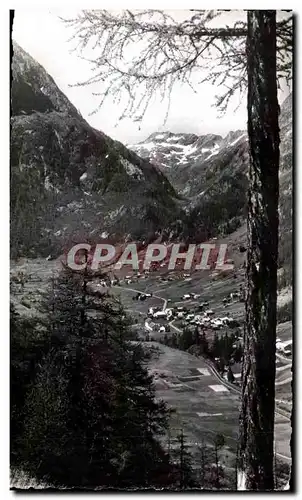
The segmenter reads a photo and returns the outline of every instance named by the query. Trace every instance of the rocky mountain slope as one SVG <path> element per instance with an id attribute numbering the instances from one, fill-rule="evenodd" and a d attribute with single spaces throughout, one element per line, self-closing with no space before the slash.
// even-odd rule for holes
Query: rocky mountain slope
<path id="1" fill-rule="evenodd" d="M 11 122 L 11 241 L 12 257 L 19 255 L 42 255 L 51 251 L 61 251 L 64 245 L 87 238 L 96 240 L 109 236 L 118 240 L 127 238 L 142 239 L 151 238 L 162 229 L 172 230 L 181 214 L 175 190 L 159 169 L 124 146 L 89 125 L 60 90 L 44 68 L 15 43 L 12 70 L 13 78 L 11 92 L 12 115 Z"/>

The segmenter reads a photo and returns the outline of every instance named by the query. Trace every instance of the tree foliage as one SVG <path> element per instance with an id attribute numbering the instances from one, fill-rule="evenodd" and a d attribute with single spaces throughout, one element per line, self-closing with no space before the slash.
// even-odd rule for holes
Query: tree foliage
<path id="1" fill-rule="evenodd" d="M 41 480 L 58 486 L 95 488 L 100 487 L 124 487 L 155 486 L 158 481 L 169 482 L 169 463 L 168 456 L 159 443 L 158 438 L 167 428 L 168 412 L 163 402 L 156 400 L 152 379 L 145 365 L 146 357 L 140 345 L 132 341 L 127 318 L 120 305 L 116 300 L 108 298 L 98 298 L 88 295 L 85 284 L 89 276 L 65 269 L 58 278 L 52 281 L 42 309 L 41 327 L 43 334 L 41 349 L 32 323 L 25 331 L 23 320 L 12 310 L 12 380 L 15 397 L 12 402 L 13 431 L 12 438 L 12 455 L 14 464 Z M 30 343 L 26 343 L 19 335 L 21 330 L 29 333 Z M 26 359 L 31 358 L 30 370 Z M 93 306 L 94 314 L 90 314 Z"/>

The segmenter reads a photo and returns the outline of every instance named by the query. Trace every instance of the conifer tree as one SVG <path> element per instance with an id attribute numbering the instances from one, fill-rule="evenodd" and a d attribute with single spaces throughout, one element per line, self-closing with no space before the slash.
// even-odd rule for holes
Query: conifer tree
<path id="1" fill-rule="evenodd" d="M 47 299 L 42 306 L 46 316 L 45 324 L 50 326 L 51 348 L 38 369 L 25 403 L 25 421 L 22 441 L 24 465 L 28 471 L 42 479 L 59 486 L 95 488 L 101 486 L 132 487 L 156 485 L 159 472 L 168 467 L 168 456 L 160 446 L 158 438 L 167 428 L 168 413 L 164 404 L 156 400 L 152 379 L 145 366 L 146 358 L 141 346 L 128 341 L 131 337 L 126 316 L 119 302 L 112 297 L 97 298 L 89 294 L 84 282 L 88 280 L 88 274 L 74 273 L 66 269 L 54 280 L 50 288 L 47 313 Z"/>

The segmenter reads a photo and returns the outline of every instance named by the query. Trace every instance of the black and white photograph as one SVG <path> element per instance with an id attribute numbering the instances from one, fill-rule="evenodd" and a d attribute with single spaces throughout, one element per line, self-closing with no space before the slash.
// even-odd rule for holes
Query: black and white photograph
<path id="1" fill-rule="evenodd" d="M 10 72 L 9 163 L 9 403 L 9 489 L 14 491 L 145 492 L 261 492 L 296 491 L 295 399 L 297 395 L 293 363 L 294 217 L 294 104 L 296 99 L 294 77 L 296 55 L 295 40 L 299 20 L 293 10 L 221 10 L 120 8 L 111 9 L 31 7 L 22 6 L 10 12 L 9 68 Z"/>

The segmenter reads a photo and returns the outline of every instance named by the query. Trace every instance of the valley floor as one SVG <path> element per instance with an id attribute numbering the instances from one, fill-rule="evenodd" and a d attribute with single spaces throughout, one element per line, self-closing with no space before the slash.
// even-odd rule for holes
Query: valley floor
<path id="1" fill-rule="evenodd" d="M 147 350 L 152 348 L 153 353 L 149 363 L 149 369 L 154 376 L 157 395 L 176 411 L 172 414 L 170 435 L 164 438 L 167 448 L 175 448 L 180 430 L 183 429 L 186 442 L 198 467 L 200 453 L 198 447 L 205 445 L 212 448 L 216 434 L 221 433 L 226 437 L 226 445 L 221 454 L 220 463 L 234 472 L 238 439 L 238 424 L 240 401 L 240 386 L 229 383 L 219 375 L 209 361 L 180 350 L 169 347 L 158 342 L 162 335 L 155 331 L 151 333 L 155 342 L 143 342 Z M 153 305 L 162 308 L 185 303 L 180 299 L 187 292 L 202 294 L 199 300 L 208 301 L 216 315 L 225 314 L 225 308 L 222 302 L 223 297 L 239 287 L 244 278 L 244 270 L 240 269 L 236 275 L 217 280 L 212 277 L 210 272 L 194 273 L 189 280 L 174 279 L 165 283 L 159 280 L 159 276 L 150 273 L 147 279 L 135 281 L 128 285 L 123 281 L 117 286 L 112 287 L 113 293 L 119 296 L 125 308 L 137 321 L 137 328 L 141 330 L 144 339 L 148 308 Z M 279 460 L 288 464 L 291 462 L 289 445 L 291 432 L 290 416 L 291 406 L 291 360 L 278 353 L 277 358 L 276 391 L 276 418 L 275 423 L 276 455 Z M 22 314 L 35 315 L 35 301 L 39 301 L 39 296 L 45 288 L 46 281 L 61 269 L 59 260 L 46 262 L 43 258 L 12 263 L 11 273 L 15 274 L 21 270 L 30 276 L 23 289 L 15 291 L 12 295 L 12 300 Z M 227 307 L 230 315 L 242 323 L 244 316 L 244 304 L 235 300 Z M 292 333 L 291 322 L 278 325 L 277 337 L 283 341 L 290 340 Z M 132 300 L 138 290 L 153 293 L 153 297 L 149 298 L 145 301 Z M 179 323 L 175 320 L 170 322 L 170 335 L 175 331 L 182 331 Z M 24 297 L 31 303 L 30 307 L 24 304 Z M 187 301 L 186 306 L 194 305 L 194 301 Z"/>

